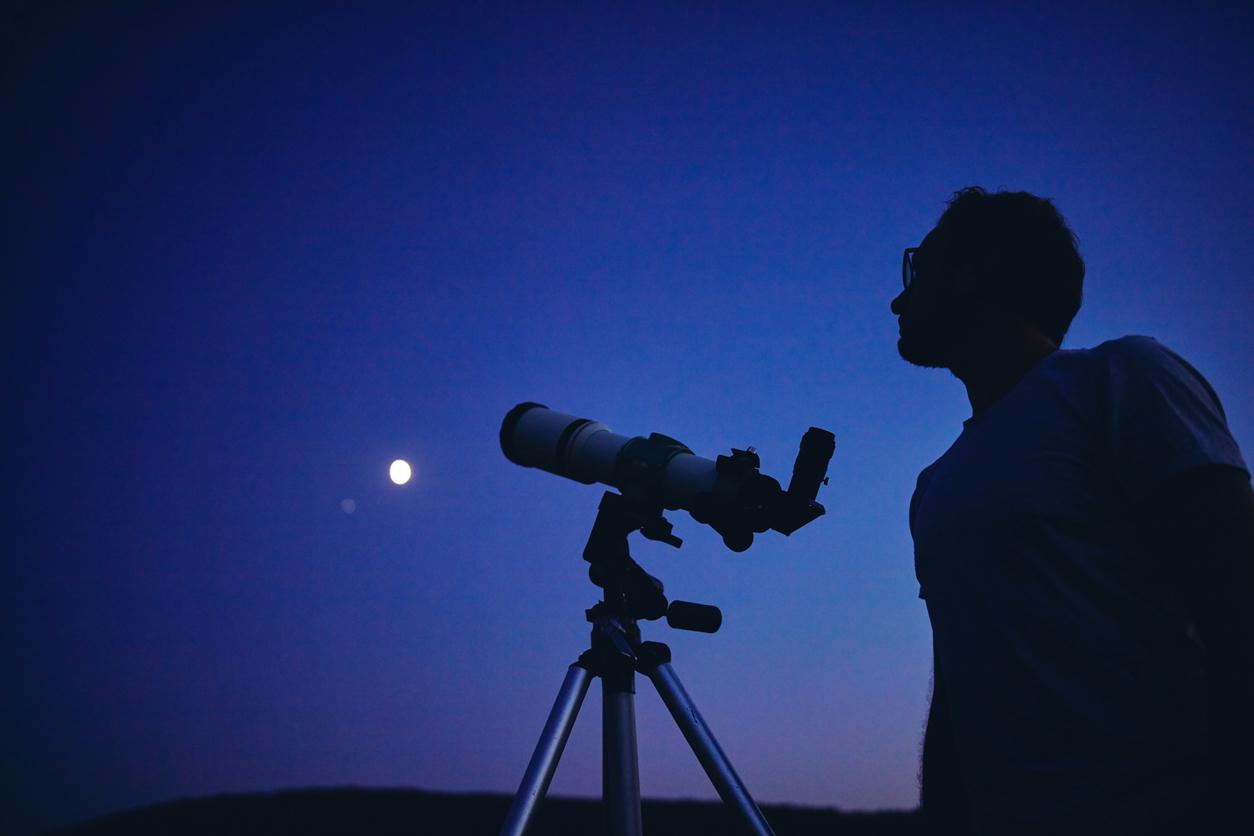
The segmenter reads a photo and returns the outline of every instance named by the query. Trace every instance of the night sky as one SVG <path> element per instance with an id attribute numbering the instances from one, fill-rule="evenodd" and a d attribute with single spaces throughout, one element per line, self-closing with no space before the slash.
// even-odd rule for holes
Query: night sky
<path id="1" fill-rule="evenodd" d="M 598 598 L 580 557 L 602 490 L 510 464 L 497 445 L 501 417 L 519 401 L 537 401 L 632 435 L 665 432 L 708 458 L 753 444 L 766 472 L 786 483 L 803 432 L 813 424 L 836 434 L 824 517 L 788 538 L 769 532 L 739 555 L 682 511 L 670 515 L 684 548 L 633 541 L 633 555 L 678 597 L 721 605 L 726 624 L 712 637 L 645 623 L 645 637 L 670 643 L 679 675 L 757 800 L 863 809 L 912 807 L 930 676 L 930 630 L 914 576 L 906 507 L 918 472 L 946 450 L 970 412 L 962 385 L 947 372 L 912 368 L 899 358 L 890 301 L 900 289 L 901 248 L 919 243 L 958 187 L 1025 189 L 1052 198 L 1076 231 L 1088 268 L 1084 305 L 1063 348 L 1085 348 L 1127 334 L 1150 334 L 1188 359 L 1217 389 L 1247 460 L 1254 451 L 1253 51 L 1254 9 L 1248 4 L 1102 4 L 1103 14 L 1056 4 L 810 4 L 621 4 L 616 11 L 449 3 L 442 12 L 402 3 L 189 10 L 186 4 L 33 4 L 6 15 L 3 366 L 8 401 L 4 477 L 2 831 L 18 833 L 156 801 L 211 793 L 349 785 L 513 792 L 568 665 L 588 643 L 583 611 Z M 645 680 L 638 699 L 642 791 L 648 796 L 714 798 L 713 789 Z M 585 705 L 551 792 L 600 794 L 599 685 Z M 387 479 L 393 458 L 411 461 L 415 479 L 401 488 Z"/>

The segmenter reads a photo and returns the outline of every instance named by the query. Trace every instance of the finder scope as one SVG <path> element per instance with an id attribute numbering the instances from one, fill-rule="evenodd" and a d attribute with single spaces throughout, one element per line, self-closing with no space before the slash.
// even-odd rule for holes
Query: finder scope
<path id="1" fill-rule="evenodd" d="M 626 498 L 660 509 L 685 510 L 695 519 L 716 529 L 732 551 L 744 551 L 752 544 L 753 534 L 773 529 L 787 535 L 822 515 L 825 508 L 815 500 L 835 447 L 833 434 L 813 426 L 803 436 L 788 490 L 783 490 L 777 480 L 759 472 L 760 461 L 753 447 L 711 460 L 696 455 L 682 443 L 665 435 L 629 436 L 613 433 L 605 424 L 557 412 L 537 403 L 524 402 L 507 412 L 499 432 L 502 451 L 509 460 L 524 467 L 533 467 L 586 484 L 601 483 L 618 489 Z"/>

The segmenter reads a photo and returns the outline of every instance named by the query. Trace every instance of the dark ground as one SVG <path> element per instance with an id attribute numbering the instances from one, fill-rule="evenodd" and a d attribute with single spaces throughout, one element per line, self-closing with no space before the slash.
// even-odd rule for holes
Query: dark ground
<path id="1" fill-rule="evenodd" d="M 227 795 L 170 802 L 104 816 L 73 827 L 49 831 L 48 836 L 274 836 L 279 834 L 375 836 L 437 834 L 497 834 L 512 799 L 505 795 L 432 793 L 416 790 L 350 789 L 293 790 L 264 794 Z M 911 812 L 843 813 L 835 809 L 763 805 L 762 810 L 778 836 L 834 835 L 839 836 L 900 836 L 922 833 L 917 816 Z M 735 822 L 720 804 L 709 802 L 643 801 L 644 832 L 650 836 L 735 833 Z M 595 800 L 552 798 L 545 801 L 529 836 L 557 836 L 605 832 L 601 802 Z"/>

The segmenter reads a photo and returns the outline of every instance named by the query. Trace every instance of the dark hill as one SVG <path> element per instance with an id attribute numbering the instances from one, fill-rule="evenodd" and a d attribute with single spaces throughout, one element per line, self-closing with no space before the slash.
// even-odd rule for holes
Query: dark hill
<path id="1" fill-rule="evenodd" d="M 294 790 L 263 794 L 226 795 L 169 802 L 113 814 L 49 833 L 63 836 L 258 836 L 351 834 L 355 836 L 422 836 L 426 834 L 497 834 L 508 808 L 511 797 L 493 794 L 444 794 L 417 790 L 349 788 Z M 917 815 L 911 812 L 843 813 L 835 809 L 765 805 L 762 810 L 778 836 L 902 836 L 921 832 Z M 645 834 L 656 836 L 735 833 L 733 820 L 719 803 L 708 802 L 644 800 L 643 807 Z M 580 836 L 604 832 L 602 805 L 596 800 L 548 798 L 543 805 L 530 835 L 539 836 Z"/>

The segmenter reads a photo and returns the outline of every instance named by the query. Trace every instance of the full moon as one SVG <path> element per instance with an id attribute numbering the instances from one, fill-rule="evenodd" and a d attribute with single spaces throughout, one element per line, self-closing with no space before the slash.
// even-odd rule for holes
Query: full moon
<path id="1" fill-rule="evenodd" d="M 401 459 L 397 459 L 391 463 L 389 473 L 391 480 L 398 485 L 404 485 L 409 481 L 412 475 L 412 469 L 408 462 Z"/>

